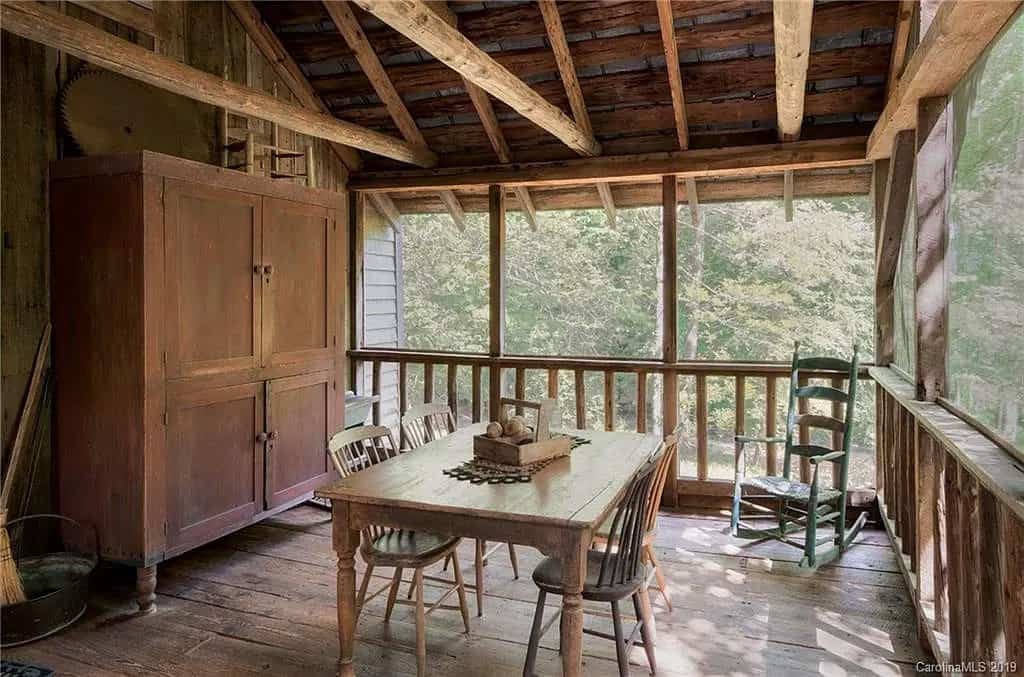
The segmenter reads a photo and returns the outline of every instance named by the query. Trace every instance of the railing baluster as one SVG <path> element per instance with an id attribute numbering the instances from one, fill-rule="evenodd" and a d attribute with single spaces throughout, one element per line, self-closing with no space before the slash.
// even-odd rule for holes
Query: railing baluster
<path id="1" fill-rule="evenodd" d="M 945 472 L 945 485 L 947 532 L 948 583 L 950 655 L 950 662 L 957 663 L 964 659 L 963 637 L 964 633 L 962 613 L 965 581 L 963 574 L 964 535 L 962 530 L 960 514 L 962 508 L 960 492 L 960 467 L 953 457 L 949 457 Z"/>
<path id="2" fill-rule="evenodd" d="M 558 369 L 549 368 L 547 371 L 547 397 L 553 399 L 557 399 L 559 390 L 559 385 L 558 381 L 559 371 Z"/>
<path id="3" fill-rule="evenodd" d="M 480 422 L 482 417 L 482 367 L 477 364 L 472 365 L 472 421 L 476 423 Z"/>
<path id="4" fill-rule="evenodd" d="M 585 387 L 584 380 L 584 371 L 577 368 L 574 372 L 575 399 L 576 413 L 576 427 L 579 429 L 586 429 L 586 424 Z"/>
<path id="5" fill-rule="evenodd" d="M 981 636 L 980 629 L 981 617 L 993 610 L 980 608 L 982 588 L 980 553 L 980 518 L 978 506 L 978 483 L 973 475 L 961 468 L 960 479 L 960 493 L 962 504 L 960 513 L 963 554 L 962 566 L 966 588 L 962 601 L 961 611 L 963 618 L 961 629 L 965 633 L 963 649 L 965 653 L 964 660 L 975 660 L 981 653 Z"/>
<path id="6" fill-rule="evenodd" d="M 930 445 L 933 453 L 933 499 L 932 514 L 934 522 L 935 545 L 933 549 L 934 563 L 933 567 L 934 577 L 934 618 L 936 631 L 945 634 L 949 633 L 949 611 L 948 594 L 949 566 L 948 557 L 949 541 L 947 535 L 947 523 L 945 485 L 946 466 L 949 459 L 944 449 L 932 440 Z"/>
<path id="7" fill-rule="evenodd" d="M 1000 530 L 1002 546 L 1001 564 L 1003 579 L 1003 600 L 1006 646 L 1006 659 L 1016 661 L 1018 671 L 1024 658 L 1024 603 L 1020 592 L 1024 589 L 1024 566 L 1020 566 L 1024 559 L 1024 522 L 1003 504 L 1000 509 Z"/>
<path id="8" fill-rule="evenodd" d="M 408 378 L 408 371 L 407 362 L 399 362 L 398 394 L 399 400 L 399 417 L 405 414 L 408 408 L 407 394 L 408 392 L 407 382 Z M 399 446 L 405 448 L 406 444 L 405 431 L 399 430 Z"/>
<path id="9" fill-rule="evenodd" d="M 765 426 L 766 436 L 770 438 L 777 434 L 777 420 L 776 416 L 777 404 L 777 379 L 773 376 L 766 377 L 766 395 Z M 767 474 L 774 475 L 778 474 L 777 459 L 777 445 L 769 442 L 766 446 L 766 460 Z"/>
<path id="10" fill-rule="evenodd" d="M 986 662 L 1001 662 L 1007 659 L 1005 638 L 1003 634 L 1004 624 L 1004 613 L 1002 602 L 1004 584 L 1001 563 L 999 520 L 1000 506 L 995 496 L 986 488 L 976 481 L 978 487 L 977 520 L 979 544 L 978 553 L 979 565 L 973 574 L 981 581 L 981 594 L 978 600 L 979 651 L 975 659 Z M 1017 588 L 1018 594 L 1024 594 L 1024 589 Z M 1024 564 L 1018 561 L 1018 568 Z"/>
<path id="11" fill-rule="evenodd" d="M 515 370 L 514 397 L 521 400 L 525 400 L 525 367 L 516 367 Z M 517 406 L 515 410 L 517 415 L 523 415 L 524 412 L 522 407 Z"/>
<path id="12" fill-rule="evenodd" d="M 434 366 L 432 362 L 424 362 L 423 366 L 424 388 L 424 403 L 432 403 L 434 400 L 434 381 L 433 368 Z"/>
<path id="13" fill-rule="evenodd" d="M 604 425 L 606 431 L 614 430 L 614 414 L 615 400 L 614 396 L 615 372 L 609 371 L 604 371 Z"/>
<path id="14" fill-rule="evenodd" d="M 489 370 L 489 403 L 489 420 L 494 421 L 498 420 L 500 413 L 500 400 L 502 396 L 501 380 L 502 376 L 502 371 L 500 366 L 495 362 L 490 365 Z"/>
<path id="15" fill-rule="evenodd" d="M 919 425 L 915 425 L 917 468 L 918 500 L 916 504 L 916 569 L 918 598 L 925 603 L 935 604 L 935 564 L 936 532 L 933 517 L 935 512 L 934 481 L 936 448 L 925 429 Z"/>
<path id="16" fill-rule="evenodd" d="M 807 483 L 810 482 L 810 465 L 807 457 L 801 456 L 799 465 L 801 482 Z M 806 425 L 800 425 L 798 435 L 798 443 L 802 445 L 809 444 L 810 438 L 809 427 Z M 808 400 L 805 398 L 800 398 L 797 405 L 799 414 L 807 414 L 809 409 Z M 801 387 L 808 385 L 808 378 L 804 375 L 799 376 L 798 385 Z"/>
<path id="17" fill-rule="evenodd" d="M 381 405 L 380 401 L 382 373 L 382 362 L 375 360 L 372 364 L 372 379 L 371 383 L 372 393 L 377 399 L 372 405 L 372 421 L 374 425 L 381 425 Z"/>
<path id="18" fill-rule="evenodd" d="M 447 367 L 447 394 L 448 404 L 452 412 L 453 418 L 458 422 L 458 398 L 457 363 L 449 363 Z"/>
<path id="19" fill-rule="evenodd" d="M 743 435 L 745 431 L 745 377 L 741 376 L 735 377 L 734 400 L 734 431 L 735 435 Z"/>
<path id="20" fill-rule="evenodd" d="M 700 481 L 708 478 L 708 417 L 706 376 L 699 373 L 696 377 L 696 424 L 697 446 L 697 476 Z"/>
<path id="21" fill-rule="evenodd" d="M 636 408 L 636 430 L 640 433 L 647 433 L 647 401 L 646 390 L 648 373 L 640 370 L 637 375 L 637 388 L 636 395 L 637 399 Z"/>

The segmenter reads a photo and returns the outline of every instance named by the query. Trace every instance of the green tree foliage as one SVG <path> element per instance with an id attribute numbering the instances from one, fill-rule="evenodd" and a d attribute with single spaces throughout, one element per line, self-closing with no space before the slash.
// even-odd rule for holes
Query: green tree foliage
<path id="1" fill-rule="evenodd" d="M 854 341 L 859 341 L 864 360 L 873 354 L 873 230 L 866 196 L 841 199 L 796 200 L 794 222 L 785 222 L 780 200 L 701 205 L 704 234 L 702 241 L 685 204 L 679 213 L 679 337 L 696 325 L 695 359 L 788 361 L 795 338 L 801 340 L 803 353 L 849 356 Z M 516 213 L 509 214 L 507 245 L 507 352 L 514 354 L 659 358 L 660 207 L 620 209 L 616 226 L 610 229 L 601 210 L 573 210 L 542 213 L 539 231 L 531 231 Z M 446 215 L 407 216 L 404 239 L 404 298 L 407 344 L 410 348 L 487 352 L 487 216 L 470 214 L 465 232 L 457 230 Z M 730 476 L 734 402 L 734 379 L 708 379 L 712 475 Z M 855 481 L 869 484 L 873 410 L 870 387 L 856 412 L 860 421 L 854 443 L 863 447 L 863 462 L 854 464 Z M 616 380 L 616 422 L 627 430 L 635 425 L 636 377 L 622 374 Z M 746 431 L 762 431 L 764 423 L 764 379 L 748 379 Z M 603 420 L 602 376 L 593 373 L 586 382 L 588 424 L 599 425 Z M 680 395 L 683 422 L 693 432 L 694 382 L 684 377 Z M 570 374 L 565 374 L 560 389 L 562 414 L 570 418 L 576 407 Z M 658 425 L 658 379 L 650 379 L 648 411 L 653 424 Z M 528 374 L 527 396 L 540 397 L 546 391 L 543 373 Z M 786 379 L 779 379 L 779 403 L 784 407 Z M 467 374 L 460 381 L 460 393 L 468 394 Z M 512 373 L 507 373 L 503 388 L 510 393 Z M 694 454 L 684 444 L 684 461 Z M 409 391 L 420 392 L 418 377 Z"/>

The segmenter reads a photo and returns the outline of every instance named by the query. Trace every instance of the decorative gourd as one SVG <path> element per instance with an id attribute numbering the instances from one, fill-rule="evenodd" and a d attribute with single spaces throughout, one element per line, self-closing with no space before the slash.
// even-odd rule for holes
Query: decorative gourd
<path id="1" fill-rule="evenodd" d="M 496 439 L 502 435 L 503 431 L 502 425 L 497 422 L 489 422 L 486 427 L 486 434 L 488 438 Z"/>

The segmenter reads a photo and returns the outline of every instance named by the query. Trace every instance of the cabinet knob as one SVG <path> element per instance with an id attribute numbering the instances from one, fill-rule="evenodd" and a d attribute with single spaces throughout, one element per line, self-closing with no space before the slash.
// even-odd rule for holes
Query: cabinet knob
<path id="1" fill-rule="evenodd" d="M 263 443 L 261 442 L 266 442 L 268 438 L 268 434 L 265 432 L 261 432 L 257 434 L 257 441 Z"/>
<path id="2" fill-rule="evenodd" d="M 258 275 L 262 274 L 263 266 L 259 264 L 254 264 L 253 269 L 254 274 Z"/>
<path id="3" fill-rule="evenodd" d="M 269 264 L 264 266 L 263 265 L 263 270 L 264 274 L 269 275 L 273 273 L 274 269 L 273 265 Z"/>
<path id="4" fill-rule="evenodd" d="M 278 438 L 278 434 L 276 430 L 275 431 L 271 431 L 269 434 L 269 439 L 273 441 L 277 439 Z"/>

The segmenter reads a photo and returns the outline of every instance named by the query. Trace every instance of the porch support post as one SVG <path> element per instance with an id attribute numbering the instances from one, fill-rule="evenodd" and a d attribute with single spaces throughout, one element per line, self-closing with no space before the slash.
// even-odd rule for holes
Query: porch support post
<path id="1" fill-rule="evenodd" d="M 915 261 L 915 313 L 917 350 L 916 355 L 916 396 L 918 400 L 933 401 L 945 394 L 948 294 L 946 268 L 946 252 L 948 240 L 948 224 L 946 216 L 947 196 L 949 185 L 949 151 L 947 137 L 947 97 L 934 97 L 921 100 L 918 105 L 916 135 L 916 179 L 917 243 Z"/>
<path id="2" fill-rule="evenodd" d="M 664 363 L 673 364 L 678 361 L 677 282 L 677 227 L 678 181 L 676 175 L 664 175 L 662 179 L 662 247 L 663 251 L 662 288 L 662 358 Z M 678 374 L 668 369 L 663 376 L 663 434 L 668 435 L 675 429 L 678 419 Z M 665 490 L 662 495 L 662 504 L 673 507 L 678 504 L 677 486 L 678 470 L 678 456 L 671 461 Z"/>
<path id="3" fill-rule="evenodd" d="M 505 341 L 505 252 L 506 238 L 505 197 L 503 187 L 499 185 L 489 185 L 488 190 L 489 230 L 489 353 L 492 358 L 500 357 L 504 353 Z M 499 415 L 499 400 L 501 396 L 501 368 L 495 364 L 490 367 L 489 382 L 489 406 L 490 420 L 497 420 Z"/>
<path id="4" fill-rule="evenodd" d="M 363 285 L 364 249 L 365 230 L 364 225 L 365 195 L 360 192 L 350 191 L 348 203 L 348 220 L 349 254 L 348 269 L 349 303 L 347 340 L 349 350 L 359 349 L 363 347 L 364 290 Z M 363 377 L 364 367 L 362 363 L 349 359 L 348 388 L 357 393 L 363 393 Z"/>

